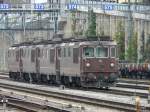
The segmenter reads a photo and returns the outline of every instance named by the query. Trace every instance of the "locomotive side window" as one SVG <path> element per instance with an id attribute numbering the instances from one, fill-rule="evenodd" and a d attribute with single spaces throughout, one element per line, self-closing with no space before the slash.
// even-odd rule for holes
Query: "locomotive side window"
<path id="1" fill-rule="evenodd" d="M 12 58 L 13 56 L 13 50 L 11 50 L 10 55 Z"/>
<path id="2" fill-rule="evenodd" d="M 45 58 L 47 58 L 47 49 L 45 47 Z"/>
<path id="3" fill-rule="evenodd" d="M 68 57 L 72 56 L 71 55 L 71 50 L 69 46 L 68 48 Z"/>
<path id="4" fill-rule="evenodd" d="M 41 49 L 40 56 L 42 59 L 43 57 L 43 49 Z"/>
<path id="5" fill-rule="evenodd" d="M 61 57 L 61 48 L 59 48 L 57 52 L 58 52 L 58 57 Z"/>
<path id="6" fill-rule="evenodd" d="M 115 47 L 112 47 L 111 50 L 111 57 L 116 57 L 116 51 Z"/>
<path id="7" fill-rule="evenodd" d="M 79 53 L 79 48 L 73 48 L 73 63 L 78 63 L 79 59 L 78 61 Z"/>
<path id="8" fill-rule="evenodd" d="M 31 50 L 31 62 L 35 62 L 35 50 Z"/>
<path id="9" fill-rule="evenodd" d="M 10 57 L 10 51 L 8 51 L 8 57 Z"/>
<path id="10" fill-rule="evenodd" d="M 10 57 L 13 57 L 13 50 L 11 50 L 10 53 Z"/>
<path id="11" fill-rule="evenodd" d="M 25 57 L 26 58 L 28 54 L 28 49 L 26 47 L 25 52 L 26 50 Z"/>
<path id="12" fill-rule="evenodd" d="M 64 52 L 64 57 L 66 57 L 66 49 L 65 47 L 63 51 L 64 51 L 63 54 Z"/>
<path id="13" fill-rule="evenodd" d="M 20 49 L 20 56 L 23 57 L 23 49 Z"/>
<path id="14" fill-rule="evenodd" d="M 50 49 L 50 63 L 54 63 L 55 55 L 55 50 L 54 49 Z"/>
<path id="15" fill-rule="evenodd" d="M 49 49 L 47 49 L 47 58 L 49 58 Z"/>
<path id="16" fill-rule="evenodd" d="M 41 52 L 42 52 L 41 55 L 42 53 L 41 58 L 44 58 L 44 49 L 42 47 Z"/>
<path id="17" fill-rule="evenodd" d="M 30 57 L 30 49 L 28 49 L 28 57 Z"/>
<path id="18" fill-rule="evenodd" d="M 96 57 L 108 57 L 108 48 L 106 47 L 100 47 L 96 48 Z"/>
<path id="19" fill-rule="evenodd" d="M 26 49 L 23 49 L 23 57 L 25 57 L 26 53 Z"/>
<path id="20" fill-rule="evenodd" d="M 19 59 L 19 51 L 17 49 L 16 54 L 16 60 L 18 63 Z"/>
<path id="21" fill-rule="evenodd" d="M 31 56 L 30 55 L 30 49 L 28 49 L 28 56 L 27 57 Z"/>
<path id="22" fill-rule="evenodd" d="M 40 57 L 40 48 L 36 48 L 36 51 L 37 57 Z"/>
<path id="23" fill-rule="evenodd" d="M 94 48 L 92 47 L 86 47 L 84 48 L 83 49 L 83 53 L 85 57 L 94 57 Z"/>

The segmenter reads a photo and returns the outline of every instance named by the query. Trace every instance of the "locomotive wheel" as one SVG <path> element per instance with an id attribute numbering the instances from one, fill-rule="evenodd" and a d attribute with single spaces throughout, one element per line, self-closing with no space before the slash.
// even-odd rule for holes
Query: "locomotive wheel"
<path id="1" fill-rule="evenodd" d="M 102 90 L 104 88 L 100 86 L 99 89 Z"/>
<path id="2" fill-rule="evenodd" d="M 29 82 L 30 80 L 29 74 L 28 73 L 24 73 L 23 76 L 22 80 L 26 82 Z"/>
<path id="3" fill-rule="evenodd" d="M 11 73 L 11 77 L 14 81 L 15 80 L 14 73 Z"/>
<path id="4" fill-rule="evenodd" d="M 46 83 L 47 85 L 48 81 L 47 76 L 45 75 L 41 75 L 41 81 L 42 83 Z"/>
<path id="5" fill-rule="evenodd" d="M 106 88 L 105 86 L 105 90 L 109 90 L 109 89 L 108 85 Z"/>
<path id="6" fill-rule="evenodd" d="M 37 83 L 37 78 L 35 73 L 32 73 L 31 76 L 33 83 Z"/>
<path id="7" fill-rule="evenodd" d="M 12 79 L 13 77 L 12 78 L 12 74 L 13 73 L 9 72 L 9 78 Z"/>

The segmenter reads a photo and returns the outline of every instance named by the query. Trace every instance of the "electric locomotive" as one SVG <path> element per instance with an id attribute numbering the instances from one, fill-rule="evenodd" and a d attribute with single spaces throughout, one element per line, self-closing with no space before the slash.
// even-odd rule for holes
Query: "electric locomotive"
<path id="1" fill-rule="evenodd" d="M 63 39 L 59 41 L 48 40 L 50 41 L 32 42 L 30 42 L 18 44 L 13 46 L 9 48 L 8 55 L 8 59 L 9 75 L 11 79 L 15 80 L 19 80 L 29 82 L 41 82 L 55 84 L 72 85 L 76 86 L 89 87 L 101 88 L 103 87 L 107 88 L 113 85 L 117 82 L 118 72 L 117 44 L 113 41 L 107 40 L 99 40 L 79 39 Z"/>

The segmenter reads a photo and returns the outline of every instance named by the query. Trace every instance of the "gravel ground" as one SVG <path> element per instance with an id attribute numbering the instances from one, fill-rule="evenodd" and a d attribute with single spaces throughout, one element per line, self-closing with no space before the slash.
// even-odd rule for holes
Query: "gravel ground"
<path id="1" fill-rule="evenodd" d="M 51 102 L 56 103 L 62 104 L 71 105 L 75 107 L 83 107 L 84 109 L 79 112 L 125 112 L 123 111 L 122 111 L 114 109 L 108 108 L 97 106 L 90 105 L 82 103 L 73 102 L 71 101 L 66 101 L 65 99 L 65 101 L 61 99 L 50 97 L 46 97 L 41 95 L 37 95 L 29 93 L 22 92 L 14 90 L 1 88 L 1 90 L 7 92 L 7 93 L 12 92 L 18 96 L 20 95 L 25 96 L 29 96 L 33 98 L 45 100 L 47 100 Z M 49 111 L 51 112 L 51 110 Z"/>
<path id="2" fill-rule="evenodd" d="M 22 111 L 16 108 L 10 107 L 6 107 L 6 108 L 5 112 L 24 112 L 26 111 Z M 0 112 L 4 112 L 3 108 L 0 104 Z"/>
<path id="3" fill-rule="evenodd" d="M 32 84 L 20 83 L 11 81 L 1 80 L 0 78 L 0 82 L 3 82 L 8 84 L 21 86 L 30 88 L 34 88 L 42 90 L 50 91 L 59 92 L 63 93 L 76 95 L 90 97 L 88 98 L 93 98 L 106 100 L 118 102 L 130 104 L 135 104 L 135 97 L 133 96 L 129 96 L 131 97 L 127 96 L 119 95 L 104 93 L 97 92 L 87 91 L 77 90 L 67 89 L 67 88 L 64 90 L 60 90 L 60 88 L 56 87 L 47 86 L 43 85 L 38 85 Z M 110 109 L 112 110 L 108 109 L 108 111 L 106 108 L 98 107 L 93 107 L 96 109 L 94 109 L 90 106 L 85 105 L 81 104 L 76 104 L 79 105 L 83 106 L 87 108 L 88 108 L 90 112 L 102 112 L 100 111 L 107 112 L 121 112 L 116 110 Z M 150 105 L 150 104 L 147 103 L 147 99 L 141 98 L 141 100 L 140 101 L 142 106 L 144 106 L 149 107 Z M 58 100 L 54 99 L 50 98 L 51 101 L 56 101 Z M 62 100 L 58 99 L 59 102 L 62 102 L 60 101 Z M 128 89 L 129 92 L 132 89 Z M 39 99 L 39 96 L 35 96 L 33 97 L 38 97 Z"/>

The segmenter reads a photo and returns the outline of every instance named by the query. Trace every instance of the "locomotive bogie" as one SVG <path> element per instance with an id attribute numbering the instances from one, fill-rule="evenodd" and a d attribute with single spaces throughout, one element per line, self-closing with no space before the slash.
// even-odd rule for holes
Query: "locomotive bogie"
<path id="1" fill-rule="evenodd" d="M 117 78 L 117 73 L 104 73 L 100 72 L 102 73 L 86 73 L 82 75 L 82 80 L 81 78 L 82 82 L 82 86 L 87 87 L 94 87 L 98 88 L 107 87 L 114 86 L 116 82 Z"/>

